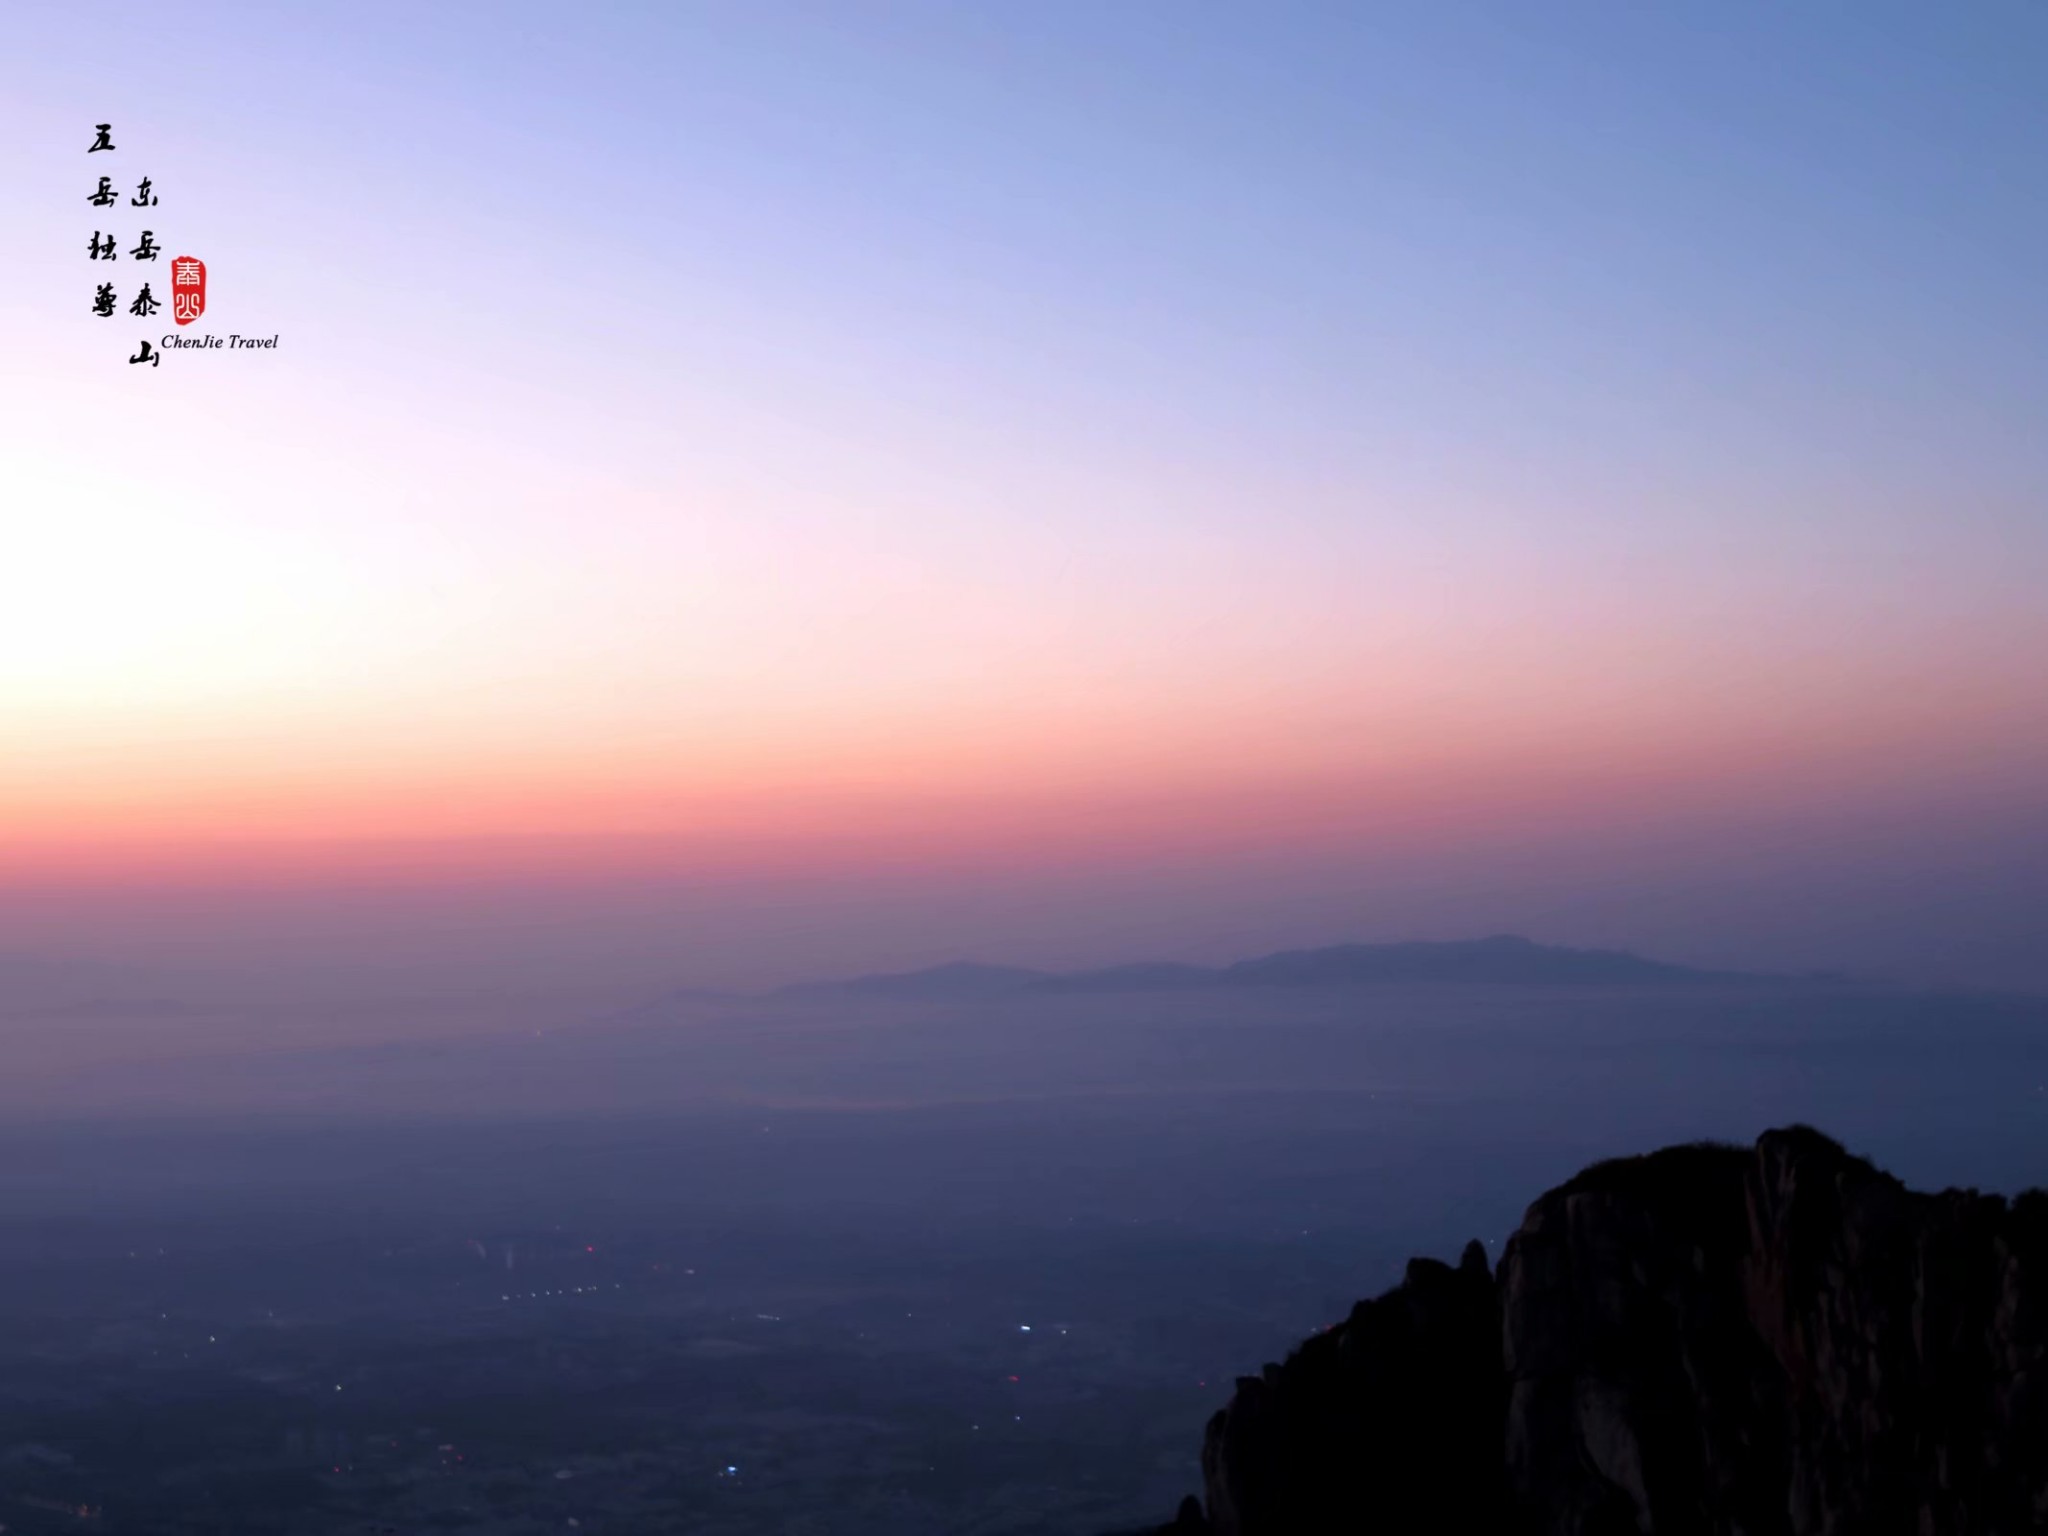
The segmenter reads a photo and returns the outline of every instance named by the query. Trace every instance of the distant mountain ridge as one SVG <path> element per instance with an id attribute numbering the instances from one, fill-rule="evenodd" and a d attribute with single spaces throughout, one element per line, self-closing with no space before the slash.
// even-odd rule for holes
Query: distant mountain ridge
<path id="1" fill-rule="evenodd" d="M 1796 979 L 1695 968 L 1653 960 L 1626 952 L 1543 945 L 1519 936 L 1499 935 L 1475 940 L 1378 944 L 1359 943 L 1279 952 L 1218 967 L 1170 963 L 1135 963 L 1071 974 L 963 961 L 910 972 L 880 974 L 781 988 L 778 995 L 837 995 L 968 999 L 1043 993 L 1180 991 L 1369 985 L 1397 983 L 1561 985 L 1679 985 Z"/>

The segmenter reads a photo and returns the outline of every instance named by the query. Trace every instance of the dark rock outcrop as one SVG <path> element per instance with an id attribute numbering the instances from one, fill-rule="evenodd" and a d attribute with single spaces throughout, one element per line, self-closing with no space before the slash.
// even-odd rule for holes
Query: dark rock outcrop
<path id="1" fill-rule="evenodd" d="M 2048 1532 L 2048 1195 L 1916 1194 L 1813 1130 L 1767 1132 L 1752 1149 L 1694 1145 L 1592 1167 L 1532 1205 L 1492 1275 L 1475 1243 L 1457 1268 L 1418 1259 L 1402 1284 L 1238 1387 L 1229 1405 L 1211 1420 L 1203 1452 L 1206 1498 L 1162 1530 L 1180 1536 L 1396 1536 L 1466 1530 L 1539 1536 L 1950 1536 Z"/>

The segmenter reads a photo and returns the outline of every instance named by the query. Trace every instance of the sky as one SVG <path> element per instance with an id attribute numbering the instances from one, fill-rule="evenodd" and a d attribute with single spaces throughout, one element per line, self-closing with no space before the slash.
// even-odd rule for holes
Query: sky
<path id="1" fill-rule="evenodd" d="M 2048 15 L 2035 5 L 382 5 L 84 7 L 20 0 L 0 68 L 0 337 L 0 952 L 326 979 L 371 991 L 627 993 L 658 984 L 742 985 L 972 956 L 1040 964 L 1234 956 L 1286 944 L 1514 931 L 1698 960 L 2048 990 L 2048 89 Z M 144 222 L 167 252 L 208 262 L 207 335 L 277 338 L 277 347 L 125 357 L 176 326 L 90 312 L 96 281 L 133 296 Z M 154 182 L 155 208 L 88 206 L 97 176 Z M 87 264 L 97 220 L 123 234 L 119 261 Z"/>

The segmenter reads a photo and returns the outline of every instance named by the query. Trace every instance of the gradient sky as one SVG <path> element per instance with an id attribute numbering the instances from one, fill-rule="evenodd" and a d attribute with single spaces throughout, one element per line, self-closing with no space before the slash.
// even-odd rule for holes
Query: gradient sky
<path id="1" fill-rule="evenodd" d="M 2048 987 L 2048 14 L 2038 6 L 380 5 L 116 6 L 12 5 L 0 103 L 0 317 L 0 949 L 490 977 L 748 982 L 961 955 L 1055 963 L 1506 929 L 1695 958 Z M 92 317 L 86 194 L 99 173 L 155 180 L 158 241 L 209 262 L 208 332 L 280 336 L 277 351 L 122 362 L 151 324 Z M 117 155 L 85 155 L 94 122 L 114 123 Z"/>

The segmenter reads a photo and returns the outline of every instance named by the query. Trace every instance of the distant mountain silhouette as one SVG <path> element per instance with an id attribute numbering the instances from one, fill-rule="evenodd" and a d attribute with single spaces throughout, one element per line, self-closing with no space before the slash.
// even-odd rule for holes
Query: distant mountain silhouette
<path id="1" fill-rule="evenodd" d="M 1242 986 L 1326 985 L 1392 981 L 1630 983 L 1725 979 L 1728 973 L 1709 972 L 1652 960 L 1624 952 L 1542 946 L 1522 937 L 1503 935 L 1469 941 L 1383 945 L 1358 944 L 1278 953 L 1228 966 L 1220 977 L 1226 984 Z"/>
<path id="2" fill-rule="evenodd" d="M 1032 991 L 1091 991 L 1181 990 L 1216 986 L 1226 973 L 1215 968 L 1166 962 L 1141 962 L 1085 972 L 1049 977 L 1032 985 Z"/>
<path id="3" fill-rule="evenodd" d="M 980 998 L 1024 994 L 1350 986 L 1395 983 L 1563 985 L 1669 985 L 1793 979 L 1689 968 L 1623 952 L 1547 946 L 1518 936 L 1502 935 L 1467 941 L 1355 944 L 1279 952 L 1217 968 L 1171 963 L 1138 963 L 1064 975 L 1025 968 L 961 962 L 922 970 L 787 987 L 780 995 L 845 995 L 944 998 Z"/>
<path id="4" fill-rule="evenodd" d="M 778 995 L 845 994 L 902 997 L 984 997 L 1016 992 L 1037 984 L 1059 979 L 1052 973 L 1023 968 L 965 962 L 957 962 L 910 972 L 877 974 L 833 982 L 799 984 L 779 989 Z"/>
<path id="5" fill-rule="evenodd" d="M 669 991 L 648 1001 L 602 1015 L 595 1022 L 610 1025 L 638 1025 L 668 1021 L 679 1013 L 743 1000 L 747 994 L 731 990 L 701 987 L 686 987 Z"/>

